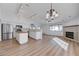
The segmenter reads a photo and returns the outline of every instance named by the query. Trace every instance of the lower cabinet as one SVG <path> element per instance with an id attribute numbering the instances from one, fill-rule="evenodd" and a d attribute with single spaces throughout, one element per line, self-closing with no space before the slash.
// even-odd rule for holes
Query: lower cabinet
<path id="1" fill-rule="evenodd" d="M 32 38 L 37 40 L 42 39 L 42 31 L 40 30 L 30 30 L 29 32 L 29 36 Z"/>
<path id="2" fill-rule="evenodd" d="M 16 36 L 16 40 L 17 40 L 19 44 L 24 44 L 28 42 L 28 33 L 24 33 L 22 32 L 18 33 L 17 31 Z"/>

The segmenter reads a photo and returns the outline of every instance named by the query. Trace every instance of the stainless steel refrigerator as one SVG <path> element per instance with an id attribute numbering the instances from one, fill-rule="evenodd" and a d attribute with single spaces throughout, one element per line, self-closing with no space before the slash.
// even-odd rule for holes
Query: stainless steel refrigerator
<path id="1" fill-rule="evenodd" d="M 10 24 L 1 24 L 1 38 L 2 40 L 6 40 L 10 39 L 10 37 L 12 34 L 10 30 L 12 30 L 10 28 Z"/>

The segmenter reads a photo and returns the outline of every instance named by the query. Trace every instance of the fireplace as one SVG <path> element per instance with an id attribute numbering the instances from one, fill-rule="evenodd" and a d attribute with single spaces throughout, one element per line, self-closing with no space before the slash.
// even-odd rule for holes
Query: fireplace
<path id="1" fill-rule="evenodd" d="M 74 39 L 74 32 L 66 32 L 66 37 L 73 39 Z"/>

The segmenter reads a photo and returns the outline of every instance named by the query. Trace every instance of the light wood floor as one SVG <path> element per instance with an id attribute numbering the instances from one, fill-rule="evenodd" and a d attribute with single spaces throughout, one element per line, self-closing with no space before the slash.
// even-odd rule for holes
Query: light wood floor
<path id="1" fill-rule="evenodd" d="M 50 36 L 44 35 L 42 40 L 35 40 L 31 38 L 29 38 L 29 42 L 23 45 L 19 45 L 16 41 L 17 40 L 12 39 L 14 40 L 8 40 L 1 42 L 0 43 L 0 56 L 74 56 L 72 55 L 77 56 L 79 55 L 79 44 L 78 44 L 74 42 L 72 42 L 66 39 L 66 38 L 59 37 L 57 38 L 61 39 L 69 44 L 68 49 L 69 50 L 64 50 L 64 49 L 60 47 L 62 46 L 60 46 L 52 39 L 56 37 L 52 36 Z"/>

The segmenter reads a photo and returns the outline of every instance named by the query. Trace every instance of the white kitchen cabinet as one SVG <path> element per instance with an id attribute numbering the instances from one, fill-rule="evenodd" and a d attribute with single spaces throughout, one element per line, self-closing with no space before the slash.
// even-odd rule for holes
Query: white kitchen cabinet
<path id="1" fill-rule="evenodd" d="M 42 39 L 42 30 L 30 30 L 29 32 L 29 36 L 32 38 L 37 40 Z"/>
<path id="2" fill-rule="evenodd" d="M 28 42 L 28 32 L 16 32 L 16 39 L 19 43 L 20 44 L 24 44 Z"/>

